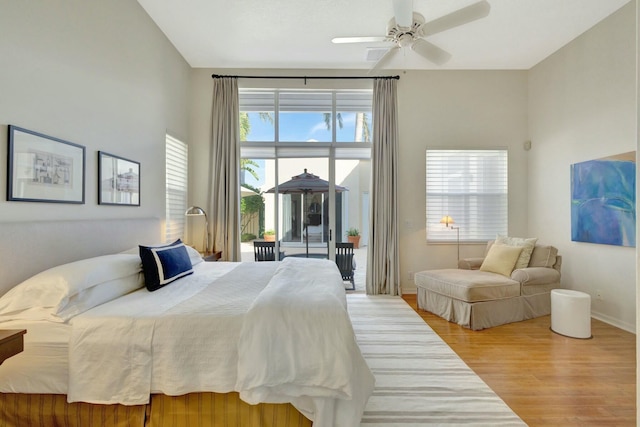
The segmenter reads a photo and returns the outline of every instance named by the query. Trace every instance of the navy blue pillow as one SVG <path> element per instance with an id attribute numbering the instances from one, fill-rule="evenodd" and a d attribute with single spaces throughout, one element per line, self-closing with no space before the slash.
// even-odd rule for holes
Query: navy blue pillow
<path id="1" fill-rule="evenodd" d="M 180 278 L 193 273 L 192 264 L 186 248 L 179 238 L 174 243 L 163 246 L 150 247 L 140 245 L 139 247 L 146 287 L 150 291 L 154 291 Z"/>

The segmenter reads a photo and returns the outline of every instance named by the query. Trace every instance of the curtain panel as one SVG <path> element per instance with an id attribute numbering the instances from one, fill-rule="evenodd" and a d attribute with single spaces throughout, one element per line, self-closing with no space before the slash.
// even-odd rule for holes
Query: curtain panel
<path id="1" fill-rule="evenodd" d="M 209 173 L 209 192 L 208 209 L 211 214 L 210 227 L 214 251 L 222 251 L 222 260 L 231 261 L 240 261 L 241 257 L 240 242 L 240 215 L 239 168 L 240 160 L 239 137 L 239 110 L 238 83 L 236 77 L 214 77 L 213 82 L 212 116 L 211 127 L 211 157 Z"/>
<path id="2" fill-rule="evenodd" d="M 398 140 L 397 110 L 397 80 L 389 78 L 375 78 L 374 83 L 372 112 L 374 129 L 373 136 L 371 195 L 370 200 L 371 206 L 370 213 L 370 236 L 367 265 L 366 294 L 377 294 L 400 295 L 399 278 L 398 229 L 397 186 Z"/>

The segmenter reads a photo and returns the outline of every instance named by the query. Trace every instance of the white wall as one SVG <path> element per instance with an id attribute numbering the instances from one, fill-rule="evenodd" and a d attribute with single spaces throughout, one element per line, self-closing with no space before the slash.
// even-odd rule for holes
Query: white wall
<path id="1" fill-rule="evenodd" d="M 532 149 L 529 156 L 528 219 L 529 233 L 543 241 L 555 244 L 563 256 L 562 275 L 563 287 L 591 293 L 593 316 L 628 330 L 635 331 L 636 313 L 636 257 L 634 248 L 575 242 L 571 241 L 570 184 L 570 164 L 637 150 L 636 125 L 636 44 L 635 2 L 633 1 L 529 71 L 529 121 Z M 597 289 L 602 291 L 602 301 L 595 298 Z"/>
<path id="2" fill-rule="evenodd" d="M 7 142 L 7 125 L 12 124 L 86 146 L 85 205 L 46 203 L 8 202 L 4 194 L 0 198 L 0 222 L 24 220 L 144 217 L 149 216 L 164 218 L 165 191 L 164 148 L 166 131 L 186 141 L 188 137 L 188 88 L 190 68 L 136 1 L 126 0 L 95 1 L 75 0 L 18 1 L 4 0 L 0 7 L 0 167 L 0 187 L 4 193 L 6 186 Z M 141 207 L 97 206 L 97 150 L 140 161 L 141 165 Z"/>
<path id="3" fill-rule="evenodd" d="M 426 244 L 425 149 L 430 148 L 508 148 L 509 176 L 509 235 L 527 237 L 527 164 L 528 154 L 522 146 L 527 139 L 527 73 L 523 71 L 426 71 L 401 73 L 398 95 L 400 139 L 399 172 L 399 213 L 401 281 L 403 292 L 415 292 L 415 285 L 409 277 L 411 272 L 440 268 L 455 268 L 457 264 L 457 246 L 453 244 Z M 482 256 L 486 245 L 460 245 L 460 257 Z"/>

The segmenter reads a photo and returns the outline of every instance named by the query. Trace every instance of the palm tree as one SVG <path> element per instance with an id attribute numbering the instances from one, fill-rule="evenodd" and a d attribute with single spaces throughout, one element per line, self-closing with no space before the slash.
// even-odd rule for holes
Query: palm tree
<path id="1" fill-rule="evenodd" d="M 323 113 L 324 120 L 327 130 L 330 130 L 332 121 L 331 113 Z M 341 130 L 343 127 L 343 120 L 341 114 L 342 113 L 338 113 L 337 112 L 336 117 L 338 124 L 338 126 Z"/>
<path id="2" fill-rule="evenodd" d="M 252 175 L 252 176 L 257 182 L 260 178 L 255 168 L 259 168 L 259 164 L 252 159 L 241 158 L 240 161 L 240 170 L 245 171 Z M 242 178 L 241 183 L 244 184 L 244 176 L 242 173 L 241 176 Z"/>
<path id="3" fill-rule="evenodd" d="M 249 115 L 247 112 L 241 112 L 239 117 L 240 137 L 240 141 L 245 141 L 250 133 L 251 129 L 251 125 Z M 259 176 L 255 168 L 259 167 L 258 163 L 251 159 L 240 159 L 240 170 L 245 171 L 252 175 L 254 179 L 259 180 Z M 274 123 L 274 121 L 272 113 L 264 112 L 259 112 L 258 114 L 261 119 L 272 124 Z M 241 173 L 241 183 L 244 184 L 244 174 Z"/>
<path id="4" fill-rule="evenodd" d="M 368 115 L 365 113 L 356 113 L 355 142 L 371 142 L 371 133 L 369 119 Z M 323 113 L 324 120 L 327 130 L 330 130 L 332 121 L 331 118 L 331 113 Z M 336 114 L 336 119 L 338 123 L 338 126 L 341 130 L 343 127 L 343 119 L 340 112 Z"/>
<path id="5" fill-rule="evenodd" d="M 251 129 L 251 125 L 249 115 L 247 112 L 240 112 L 239 122 L 240 130 L 240 141 L 245 141 L 250 133 Z M 274 122 L 273 113 L 267 112 L 258 112 L 258 115 L 262 121 L 268 122 L 272 125 Z"/>
<path id="6" fill-rule="evenodd" d="M 250 124 L 248 113 L 244 112 L 241 112 L 239 117 L 240 135 L 240 141 L 246 141 L 247 136 L 250 132 L 251 125 Z"/>

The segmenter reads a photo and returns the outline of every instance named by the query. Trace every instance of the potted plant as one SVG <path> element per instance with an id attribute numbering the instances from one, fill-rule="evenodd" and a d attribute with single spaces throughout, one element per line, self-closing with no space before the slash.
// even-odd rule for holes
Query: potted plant
<path id="1" fill-rule="evenodd" d="M 264 231 L 263 237 L 265 241 L 274 242 L 275 242 L 275 231 L 271 229 Z"/>
<path id="2" fill-rule="evenodd" d="M 353 243 L 355 249 L 358 249 L 359 247 L 360 236 L 359 231 L 357 228 L 349 228 L 346 233 L 348 242 Z"/>

